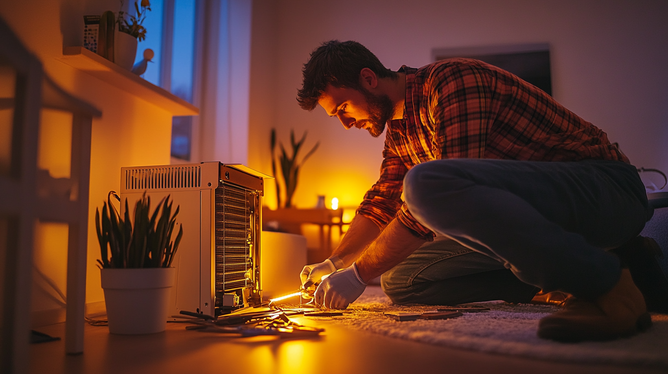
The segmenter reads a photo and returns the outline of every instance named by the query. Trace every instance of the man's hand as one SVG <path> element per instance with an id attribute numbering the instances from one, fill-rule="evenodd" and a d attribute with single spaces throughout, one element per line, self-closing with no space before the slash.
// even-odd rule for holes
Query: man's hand
<path id="1" fill-rule="evenodd" d="M 308 265 L 304 267 L 300 275 L 302 287 L 306 290 L 321 282 L 322 277 L 330 274 L 336 271 L 338 269 L 331 260 L 328 259 L 321 263 Z M 307 296 L 305 292 L 303 296 Z"/>
<path id="2" fill-rule="evenodd" d="M 353 265 L 345 269 L 337 271 L 326 278 L 322 280 L 315 293 L 315 304 L 318 306 L 323 306 L 328 308 L 341 309 L 347 308 L 349 304 L 355 301 L 362 293 L 365 289 L 366 285 L 359 276 L 355 262 Z"/>

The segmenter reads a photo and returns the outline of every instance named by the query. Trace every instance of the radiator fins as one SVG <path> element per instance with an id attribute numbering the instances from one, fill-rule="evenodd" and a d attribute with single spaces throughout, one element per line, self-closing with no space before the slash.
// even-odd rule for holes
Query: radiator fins
<path id="1" fill-rule="evenodd" d="M 253 246 L 254 208 L 257 197 L 257 192 L 230 185 L 222 185 L 215 190 L 215 285 L 216 307 L 222 307 L 223 295 L 235 291 L 252 286 L 253 274 Z"/>

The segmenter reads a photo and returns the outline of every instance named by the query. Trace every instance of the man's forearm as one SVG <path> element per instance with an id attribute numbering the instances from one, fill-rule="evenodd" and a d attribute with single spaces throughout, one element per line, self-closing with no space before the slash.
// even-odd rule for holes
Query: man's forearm
<path id="1" fill-rule="evenodd" d="M 339 245 L 333 252 L 330 258 L 338 268 L 350 266 L 362 254 L 369 244 L 378 237 L 380 230 L 374 222 L 363 216 L 357 215 L 353 219 L 349 228 L 343 237 Z"/>
<path id="2" fill-rule="evenodd" d="M 406 258 L 427 241 L 416 236 L 398 220 L 394 219 L 380 234 L 376 240 L 368 246 L 366 250 L 355 262 L 360 276 L 365 283 L 389 270 Z"/>

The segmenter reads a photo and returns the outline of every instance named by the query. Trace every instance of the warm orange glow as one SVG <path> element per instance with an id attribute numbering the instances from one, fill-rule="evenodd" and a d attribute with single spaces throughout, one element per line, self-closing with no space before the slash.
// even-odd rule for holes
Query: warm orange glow
<path id="1" fill-rule="evenodd" d="M 300 290 L 299 292 L 297 292 L 283 296 L 272 299 L 269 300 L 270 304 L 275 302 L 302 295 Z"/>
<path id="2" fill-rule="evenodd" d="M 337 197 L 339 210 L 343 207 L 356 207 L 361 203 L 366 192 L 375 182 L 378 176 L 377 167 L 374 168 L 372 173 L 365 173 L 357 169 L 356 165 L 349 165 L 345 167 L 328 168 L 324 176 L 319 170 L 308 172 L 305 169 L 303 174 L 300 174 L 299 186 L 295 195 L 295 199 L 294 203 L 297 207 L 304 208 L 314 207 L 316 202 L 317 196 L 328 196 L 327 207 L 331 201 L 331 197 Z M 273 185 L 269 184 L 266 190 L 274 193 Z M 267 204 L 271 203 L 275 198 L 269 198 L 265 199 Z M 383 161 L 379 159 L 378 164 Z"/>
<path id="3" fill-rule="evenodd" d="M 337 210 L 338 208 L 338 198 L 334 197 L 331 201 L 331 209 L 333 210 Z"/>
<path id="4" fill-rule="evenodd" d="M 342 220 L 347 223 L 351 222 L 354 217 L 356 213 L 356 208 L 351 208 L 353 209 L 344 209 L 343 214 Z"/>
<path id="5" fill-rule="evenodd" d="M 32 311 L 42 311 L 53 310 L 64 307 L 65 301 L 61 295 L 65 294 L 67 282 L 67 264 L 60 260 L 67 254 L 68 250 L 67 246 L 69 234 L 69 229 L 68 224 L 64 223 L 50 222 L 44 222 L 38 221 L 34 227 L 34 252 L 33 263 L 35 270 L 35 274 L 41 274 L 34 278 L 33 288 L 32 307 Z"/>
<path id="6" fill-rule="evenodd" d="M 52 178 L 70 178 L 70 165 L 72 137 L 72 113 L 57 110 L 43 109 L 41 113 L 39 145 L 38 158 L 38 168 L 47 170 Z"/>
<path id="7" fill-rule="evenodd" d="M 248 356 L 253 358 L 252 359 L 253 370 L 260 373 L 269 373 L 273 372 L 276 365 L 277 358 L 275 357 L 275 353 L 272 349 L 273 345 L 267 344 L 267 341 L 276 340 L 276 336 L 258 336 L 254 337 L 250 337 L 242 340 L 253 347 L 251 355 Z M 220 349 L 225 349 L 223 345 Z"/>
<path id="8" fill-rule="evenodd" d="M 301 341 L 289 341 L 282 344 L 278 352 L 277 359 L 280 370 L 277 372 L 288 373 L 301 373 L 316 372 L 317 365 L 319 364 L 315 358 L 311 355 L 307 354 L 306 344 Z"/>

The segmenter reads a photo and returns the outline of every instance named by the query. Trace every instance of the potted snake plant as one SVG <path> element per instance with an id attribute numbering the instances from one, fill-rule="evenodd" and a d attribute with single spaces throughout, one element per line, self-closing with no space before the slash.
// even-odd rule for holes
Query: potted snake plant
<path id="1" fill-rule="evenodd" d="M 170 294 L 175 278 L 175 270 L 171 265 L 183 234 L 181 224 L 173 240 L 179 207 L 172 212 L 173 203 L 169 195 L 162 199 L 152 212 L 150 197 L 144 193 L 136 203 L 131 215 L 126 198 L 123 216 L 112 203 L 113 190 L 109 194 L 101 212 L 96 208 L 95 221 L 96 229 L 102 255 L 98 261 L 101 272 L 101 281 L 104 292 L 110 333 L 121 334 L 144 334 L 165 331 L 170 299 Z"/>

